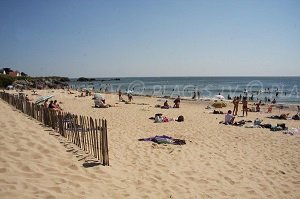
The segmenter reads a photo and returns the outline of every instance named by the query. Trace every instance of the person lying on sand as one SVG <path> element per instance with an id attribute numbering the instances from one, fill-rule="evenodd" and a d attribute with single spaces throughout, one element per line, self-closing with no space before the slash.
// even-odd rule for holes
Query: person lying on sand
<path id="1" fill-rule="evenodd" d="M 273 115 L 268 118 L 274 119 L 287 120 L 289 115 L 289 113 L 285 114 L 282 114 L 278 116 L 279 115 Z"/>
<path id="2" fill-rule="evenodd" d="M 67 92 L 68 90 L 68 94 L 76 94 L 73 92 L 68 88 Z"/>
<path id="3" fill-rule="evenodd" d="M 38 93 L 34 90 L 32 90 L 33 94 L 31 95 L 38 95 Z"/>
<path id="4" fill-rule="evenodd" d="M 162 123 L 169 122 L 173 121 L 182 122 L 184 121 L 184 117 L 181 115 L 177 117 L 179 118 L 169 118 L 166 116 L 161 115 L 163 114 L 156 114 L 154 118 L 150 118 L 150 119 L 154 119 L 154 123 Z"/>

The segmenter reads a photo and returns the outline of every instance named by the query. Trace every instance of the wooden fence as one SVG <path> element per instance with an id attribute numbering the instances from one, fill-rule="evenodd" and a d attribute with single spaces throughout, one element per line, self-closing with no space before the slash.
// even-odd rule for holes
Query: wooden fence
<path id="1" fill-rule="evenodd" d="M 42 106 L 26 101 L 24 97 L 3 92 L 0 92 L 0 98 L 17 109 L 35 119 L 39 121 L 46 126 L 50 127 L 56 131 L 62 136 L 86 152 L 87 152 L 102 163 L 102 165 L 109 165 L 108 145 L 107 130 L 107 121 L 104 119 L 94 119 L 90 117 L 80 116 L 69 113 L 56 111 L 51 109 L 46 108 Z"/>

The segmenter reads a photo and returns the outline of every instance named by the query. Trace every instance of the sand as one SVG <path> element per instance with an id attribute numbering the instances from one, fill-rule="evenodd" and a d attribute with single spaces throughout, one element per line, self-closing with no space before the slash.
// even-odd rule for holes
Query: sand
<path id="1" fill-rule="evenodd" d="M 42 126 L 36 121 L 15 110 L 0 99 L 0 145 L 1 149 L 0 164 L 0 198 L 300 198 L 300 136 L 292 136 L 277 132 L 271 132 L 267 129 L 249 129 L 242 127 L 226 126 L 219 123 L 225 116 L 209 114 L 205 107 L 211 102 L 200 102 L 182 101 L 180 109 L 162 110 L 153 106 L 164 103 L 160 99 L 149 97 L 134 97 L 134 104 L 125 104 L 118 101 L 117 95 L 106 95 L 107 101 L 112 104 L 118 103 L 118 107 L 103 109 L 93 108 L 92 97 L 85 97 L 81 98 L 66 94 L 64 90 L 46 90 L 37 92 L 41 95 L 54 94 L 57 100 L 63 102 L 62 107 L 65 111 L 97 118 L 106 118 L 108 122 L 108 130 L 110 167 L 99 166 L 88 168 L 83 167 L 84 161 L 80 161 L 72 152 L 68 152 L 64 145 L 60 142 L 58 137 L 49 134 L 49 129 Z M 159 145 L 149 142 L 139 142 L 137 139 L 157 135 L 167 135 L 177 138 L 186 140 L 187 144 L 182 146 L 168 145 Z M 185 116 L 185 121 L 181 123 L 173 122 L 158 124 L 147 118 L 153 117 L 155 113 L 162 113 L 170 117 Z M 246 119 L 253 120 L 258 117 L 268 123 L 277 124 L 283 121 L 267 119 L 268 114 L 250 113 L 248 117 L 239 119 Z M 285 121 L 289 127 L 300 127 L 300 121 Z M 38 98 L 29 92 L 29 98 L 34 99 Z M 280 111 L 294 113 L 293 109 Z M 276 115 L 280 110 L 274 109 Z"/>

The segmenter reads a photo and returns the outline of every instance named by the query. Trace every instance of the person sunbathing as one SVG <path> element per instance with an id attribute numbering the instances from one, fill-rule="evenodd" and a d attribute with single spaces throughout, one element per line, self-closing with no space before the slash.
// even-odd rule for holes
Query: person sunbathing
<path id="1" fill-rule="evenodd" d="M 289 116 L 289 113 L 285 114 L 284 113 L 280 115 L 273 115 L 267 118 L 276 119 L 283 120 L 287 120 Z"/>
<path id="2" fill-rule="evenodd" d="M 95 107 L 102 108 L 108 108 L 112 106 L 110 105 L 105 103 L 105 99 L 98 99 L 100 100 L 96 100 L 95 103 Z"/>
<path id="3" fill-rule="evenodd" d="M 52 100 L 51 100 L 48 106 L 49 109 L 55 109 L 56 108 Z"/>
<path id="4" fill-rule="evenodd" d="M 34 90 L 32 90 L 33 94 L 31 95 L 38 95 L 38 93 Z"/>
<path id="5" fill-rule="evenodd" d="M 160 107 L 163 109 L 169 109 L 170 107 L 168 103 L 168 100 L 165 101 L 163 106 Z"/>
<path id="6" fill-rule="evenodd" d="M 63 110 L 57 102 L 57 100 L 54 100 L 53 104 L 54 104 L 55 109 L 62 111 Z"/>
<path id="7" fill-rule="evenodd" d="M 73 92 L 68 88 L 67 92 L 69 93 L 67 94 L 76 94 Z"/>

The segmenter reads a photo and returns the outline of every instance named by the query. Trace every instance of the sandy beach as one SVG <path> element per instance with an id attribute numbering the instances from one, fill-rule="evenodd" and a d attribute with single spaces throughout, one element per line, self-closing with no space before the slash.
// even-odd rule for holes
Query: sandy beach
<path id="1" fill-rule="evenodd" d="M 72 95 L 63 90 L 38 90 L 39 95 L 54 95 L 54 99 L 58 100 L 64 111 L 96 118 L 106 118 L 108 122 L 108 131 L 110 166 L 98 166 L 90 168 L 83 168 L 83 161 L 79 161 L 73 153 L 68 152 L 58 138 L 49 134 L 50 130 L 42 126 L 38 122 L 15 110 L 0 99 L 0 145 L 1 149 L 0 174 L 0 198 L 175 198 L 300 198 L 300 136 L 293 136 L 260 128 L 248 128 L 219 124 L 224 119 L 224 115 L 209 114 L 210 110 L 204 108 L 212 102 L 182 100 L 180 109 L 165 109 L 155 108 L 155 104 L 163 105 L 163 99 L 151 97 L 134 96 L 133 104 L 120 103 L 116 94 L 105 94 L 107 102 L 117 106 L 104 109 L 94 108 L 94 103 L 91 96 L 85 97 L 75 97 L 78 93 Z M 160 145 L 149 142 L 138 141 L 139 138 L 151 137 L 157 135 L 166 135 L 185 140 L 187 145 Z M 299 121 L 289 120 L 277 120 L 265 118 L 271 114 L 250 112 L 246 118 L 238 117 L 237 120 L 245 119 L 253 121 L 257 118 L 263 119 L 264 123 L 278 124 L 284 122 L 290 128 L 300 126 Z M 153 117 L 157 112 L 173 118 L 183 115 L 185 122 L 155 123 L 148 118 Z M 272 114 L 286 113 L 295 114 L 296 108 L 279 110 L 275 108 Z M 39 96 L 32 95 L 31 91 L 25 91 L 33 101 Z M 224 112 L 233 108 L 230 102 L 228 107 L 222 109 Z M 263 113 L 268 107 L 263 106 Z"/>

